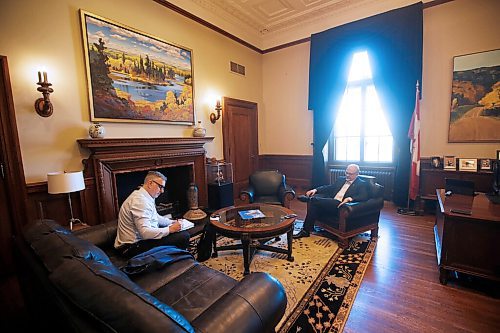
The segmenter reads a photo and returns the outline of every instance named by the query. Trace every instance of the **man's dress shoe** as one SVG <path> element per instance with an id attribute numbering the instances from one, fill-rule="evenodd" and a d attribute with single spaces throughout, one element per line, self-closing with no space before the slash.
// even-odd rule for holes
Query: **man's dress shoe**
<path id="1" fill-rule="evenodd" d="M 293 235 L 294 240 L 295 239 L 298 239 L 304 237 L 308 237 L 310 236 L 310 232 L 307 231 L 303 229 L 301 229 L 298 233 Z"/>

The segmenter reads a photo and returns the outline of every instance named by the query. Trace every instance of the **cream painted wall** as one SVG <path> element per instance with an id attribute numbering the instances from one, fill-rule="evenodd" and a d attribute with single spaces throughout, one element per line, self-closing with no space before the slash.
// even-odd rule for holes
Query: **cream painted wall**
<path id="1" fill-rule="evenodd" d="M 453 56 L 500 48 L 500 21 L 497 16 L 500 11 L 500 0 L 457 0 L 424 10 L 423 98 L 421 102 L 421 156 L 438 156 L 451 155 L 475 158 L 485 157 L 494 158 L 496 149 L 500 149 L 500 143 L 451 144 L 447 142 L 450 103 Z M 309 42 L 263 55 L 263 82 L 264 110 L 261 139 L 263 148 L 260 154 L 282 154 L 309 155 L 313 153 L 309 145 L 312 140 L 312 114 L 307 111 L 309 54 Z"/>
<path id="2" fill-rule="evenodd" d="M 207 128 L 207 135 L 216 137 L 213 143 L 206 145 L 207 155 L 222 158 L 222 137 L 220 120 L 214 125 L 209 122 L 209 113 L 213 110 L 214 100 L 208 98 L 213 94 L 247 100 L 262 104 L 262 59 L 261 55 L 152 1 L 118 0 L 47 0 L 42 3 L 37 0 L 2 0 L 0 15 L 0 54 L 8 57 L 13 96 L 25 174 L 27 183 L 45 181 L 47 172 L 66 170 L 82 170 L 81 160 L 89 154 L 79 149 L 76 139 L 88 137 L 87 130 L 90 124 L 88 94 L 80 24 L 79 9 L 84 9 L 92 13 L 115 21 L 164 40 L 184 46 L 193 50 L 194 68 L 195 117 Z M 191 137 L 192 127 L 179 125 L 124 123 L 104 123 L 107 138 L 134 137 Z M 33 106 L 35 99 L 42 96 L 36 91 L 37 71 L 41 65 L 47 70 L 49 80 L 53 85 L 54 92 L 50 98 L 54 105 L 54 114 L 48 118 L 37 116 Z M 229 72 L 229 60 L 245 65 L 247 75 L 243 77 Z"/>
<path id="3" fill-rule="evenodd" d="M 421 155 L 426 156 L 434 156 L 453 155 L 459 157 L 482 158 L 495 158 L 496 149 L 500 149 L 500 143 L 448 143 L 448 129 L 450 110 L 451 85 L 453 68 L 453 57 L 461 55 L 500 48 L 500 1 L 496 0 L 458 0 L 424 10 L 424 26 L 423 83 L 421 107 L 421 142 L 422 146 Z"/>
<path id="4" fill-rule="evenodd" d="M 263 81 L 262 87 L 264 104 L 259 109 L 260 118 L 262 121 L 259 125 L 260 130 L 261 154 L 308 155 L 312 155 L 312 125 L 313 117 L 312 112 L 307 109 L 308 90 L 309 52 L 310 42 L 297 45 L 263 55 L 262 73 Z"/>

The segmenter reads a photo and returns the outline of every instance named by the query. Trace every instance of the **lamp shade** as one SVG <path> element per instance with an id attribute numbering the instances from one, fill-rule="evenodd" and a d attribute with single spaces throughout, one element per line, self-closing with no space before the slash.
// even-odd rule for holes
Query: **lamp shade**
<path id="1" fill-rule="evenodd" d="M 47 177 L 48 181 L 48 193 L 53 194 L 63 193 L 67 193 L 79 191 L 85 189 L 85 185 L 82 170 L 77 172 L 64 172 L 48 173 Z"/>

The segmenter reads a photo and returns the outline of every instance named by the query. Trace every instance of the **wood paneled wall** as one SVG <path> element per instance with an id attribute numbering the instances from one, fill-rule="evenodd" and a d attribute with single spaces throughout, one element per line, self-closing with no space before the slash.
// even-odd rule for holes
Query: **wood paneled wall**
<path id="1" fill-rule="evenodd" d="M 287 184 L 291 185 L 296 191 L 301 192 L 308 191 L 311 187 L 312 156 L 304 155 L 259 155 L 259 169 L 275 169 L 285 174 Z"/>

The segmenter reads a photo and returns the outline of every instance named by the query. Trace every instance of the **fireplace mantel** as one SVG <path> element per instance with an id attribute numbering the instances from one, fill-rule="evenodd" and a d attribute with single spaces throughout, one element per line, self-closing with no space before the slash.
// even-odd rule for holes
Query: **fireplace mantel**
<path id="1" fill-rule="evenodd" d="M 191 181 L 195 182 L 199 190 L 199 206 L 207 206 L 207 192 L 205 154 L 204 144 L 212 141 L 213 137 L 194 138 L 187 137 L 185 138 L 121 138 L 99 139 L 81 139 L 77 140 L 80 146 L 90 151 L 90 157 L 82 162 L 85 166 L 84 171 L 87 187 L 84 194 L 86 202 L 97 202 L 98 206 L 92 211 L 88 211 L 86 215 L 98 216 L 100 220 L 90 224 L 104 223 L 116 219 L 119 211 L 116 183 L 116 175 L 129 172 L 161 169 L 182 166 L 189 166 L 192 171 Z"/>

